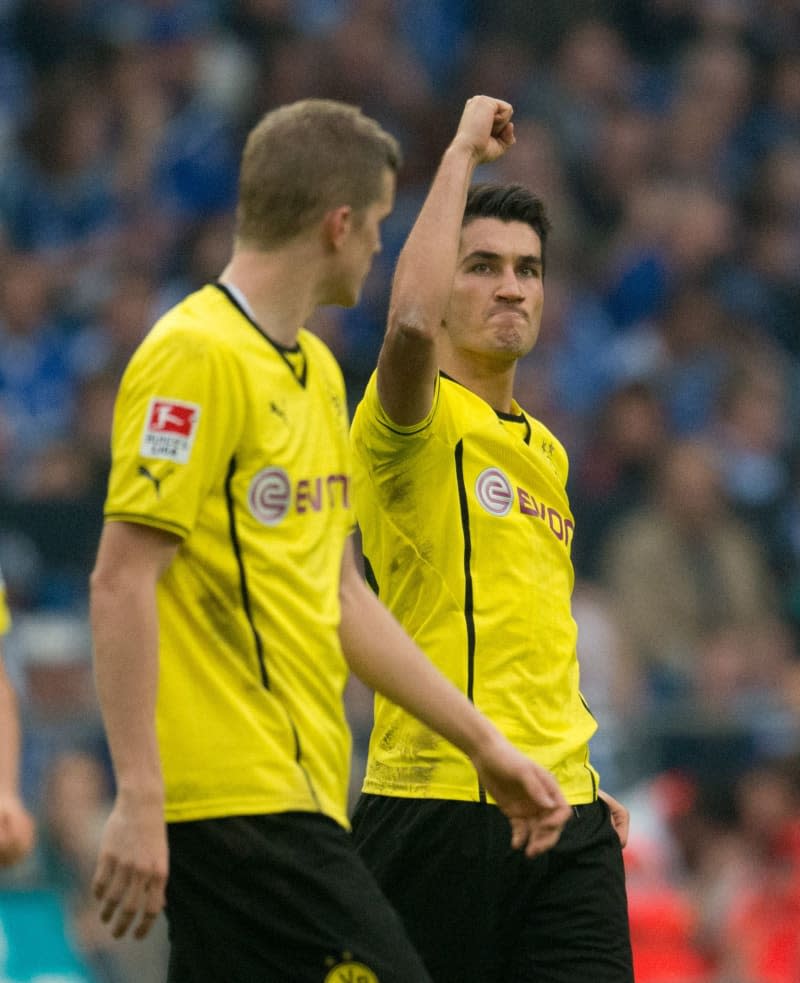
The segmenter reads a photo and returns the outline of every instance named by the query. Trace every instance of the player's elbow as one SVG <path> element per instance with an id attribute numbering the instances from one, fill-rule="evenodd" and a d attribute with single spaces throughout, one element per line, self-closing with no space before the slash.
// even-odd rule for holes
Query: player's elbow
<path id="1" fill-rule="evenodd" d="M 435 331 L 432 322 L 415 312 L 409 311 L 390 316 L 387 335 L 395 340 L 395 344 L 414 350 L 421 350 L 433 347 L 435 339 Z"/>

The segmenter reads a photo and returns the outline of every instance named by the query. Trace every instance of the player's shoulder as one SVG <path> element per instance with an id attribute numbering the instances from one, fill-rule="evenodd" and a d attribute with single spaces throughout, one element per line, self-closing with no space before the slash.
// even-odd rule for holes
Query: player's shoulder
<path id="1" fill-rule="evenodd" d="M 495 412 L 484 399 L 468 387 L 444 373 L 440 372 L 438 378 L 438 421 L 440 425 L 452 424 L 459 430 L 470 430 L 485 425 L 488 420 L 495 421 Z"/>
<path id="2" fill-rule="evenodd" d="M 201 361 L 215 354 L 234 359 L 239 358 L 242 352 L 242 336 L 238 324 L 242 316 L 227 300 L 224 294 L 212 285 L 208 285 L 183 298 L 159 317 L 141 343 L 131 362 L 131 368 L 141 370 L 155 361 L 164 358 L 178 359 L 197 366 Z"/>
<path id="3" fill-rule="evenodd" d="M 181 335 L 195 338 L 199 341 L 206 340 L 212 344 L 236 346 L 235 340 L 231 339 L 231 331 L 225 330 L 228 325 L 238 324 L 243 317 L 236 307 L 232 305 L 224 293 L 211 283 L 186 296 L 163 314 L 156 322 L 150 334 L 156 338 Z"/>
<path id="4" fill-rule="evenodd" d="M 547 425 L 524 409 L 520 410 L 528 422 L 531 430 L 531 437 L 530 442 L 531 446 L 540 449 L 556 468 L 560 475 L 562 481 L 566 482 L 569 469 L 569 458 L 565 447 L 561 441 Z"/>

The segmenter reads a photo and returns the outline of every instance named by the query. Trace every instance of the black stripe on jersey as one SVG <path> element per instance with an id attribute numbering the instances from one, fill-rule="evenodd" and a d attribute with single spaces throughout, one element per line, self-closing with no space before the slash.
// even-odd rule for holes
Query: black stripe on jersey
<path id="1" fill-rule="evenodd" d="M 384 420 L 378 419 L 377 423 L 384 427 L 388 431 L 398 436 L 403 437 L 414 436 L 420 433 L 429 427 L 432 422 L 428 419 L 415 429 L 409 429 L 399 430 L 391 426 L 391 424 Z"/>
<path id="2" fill-rule="evenodd" d="M 455 450 L 455 462 L 462 530 L 464 539 L 464 570 L 465 584 L 464 609 L 467 632 L 467 667 L 468 671 L 467 682 L 467 695 L 470 701 L 474 701 L 474 676 L 475 632 L 473 602 L 473 588 L 470 565 L 471 555 L 471 537 L 470 533 L 468 503 L 463 471 L 463 439 L 457 443 Z"/>
<path id="3" fill-rule="evenodd" d="M 467 698 L 474 703 L 475 650 L 476 640 L 474 617 L 473 587 L 470 564 L 471 556 L 471 541 L 468 504 L 463 468 L 463 439 L 458 441 L 455 450 L 455 463 L 462 531 L 464 540 L 464 575 L 465 579 L 464 612 L 467 634 Z M 486 795 L 484 787 L 479 782 L 479 801 L 486 802 Z"/>
<path id="4" fill-rule="evenodd" d="M 322 811 L 320 802 L 312 782 L 311 778 L 302 761 L 302 748 L 298 732 L 293 721 L 287 712 L 287 716 L 294 739 L 295 743 L 295 760 L 302 773 L 308 787 L 311 796 L 318 810 Z"/>
<path id="5" fill-rule="evenodd" d="M 368 558 L 364 554 L 363 559 L 364 563 L 365 579 L 367 583 L 376 595 L 377 597 L 379 594 L 379 586 L 372 566 Z"/>
<path id="6" fill-rule="evenodd" d="M 225 483 L 225 491 L 229 522 L 230 537 L 239 570 L 242 605 L 253 636 L 259 667 L 262 684 L 267 689 L 271 688 L 265 660 L 263 641 L 253 618 L 246 573 L 237 531 L 234 501 L 232 490 L 232 479 L 236 469 L 236 458 L 232 457 L 229 465 Z M 302 772 L 315 805 L 321 812 L 321 805 L 310 776 L 302 762 L 302 749 L 298 731 L 287 710 L 286 715 L 293 736 L 295 747 L 295 761 Z"/>
<path id="7" fill-rule="evenodd" d="M 223 293 L 242 315 L 278 353 L 289 369 L 292 375 L 304 389 L 307 381 L 307 362 L 299 342 L 290 348 L 278 342 L 269 335 L 250 315 L 241 305 L 234 294 L 222 282 L 216 282 L 212 284 Z M 299 374 L 288 355 L 298 353 L 303 356 Z"/>
<path id="8" fill-rule="evenodd" d="M 225 483 L 225 491 L 229 523 L 229 530 L 231 541 L 239 572 L 240 588 L 243 608 L 253 636 L 262 682 L 265 688 L 269 688 L 269 679 L 265 663 L 263 643 L 259 632 L 253 620 L 248 584 L 236 526 L 236 520 L 233 495 L 231 486 L 236 467 L 235 455 L 230 461 Z"/>

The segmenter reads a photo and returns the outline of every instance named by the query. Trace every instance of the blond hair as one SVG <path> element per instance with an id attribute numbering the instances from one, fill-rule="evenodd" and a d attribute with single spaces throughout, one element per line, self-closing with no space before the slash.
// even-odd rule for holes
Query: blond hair
<path id="1" fill-rule="evenodd" d="M 272 248 L 289 240 L 322 218 L 327 211 L 346 204 L 358 212 L 381 197 L 386 168 L 396 172 L 400 164 L 400 149 L 397 140 L 355 106 L 331 100 L 307 99 L 270 110 L 250 132 L 243 152 L 239 180 L 239 198 L 236 216 L 236 236 L 238 242 L 264 249 Z"/>

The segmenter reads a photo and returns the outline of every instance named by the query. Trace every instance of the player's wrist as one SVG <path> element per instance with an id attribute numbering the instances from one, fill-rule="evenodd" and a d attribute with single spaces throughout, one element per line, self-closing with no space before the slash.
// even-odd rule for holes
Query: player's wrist
<path id="1" fill-rule="evenodd" d="M 444 160 L 454 158 L 463 161 L 473 167 L 480 163 L 482 151 L 465 135 L 456 134 L 444 153 Z"/>
<path id="2" fill-rule="evenodd" d="M 152 806 L 162 807 L 165 799 L 165 795 L 163 783 L 160 778 L 151 778 L 144 780 L 138 780 L 134 778 L 119 780 L 117 791 L 117 799 L 121 805 L 143 807 Z"/>
<path id="3" fill-rule="evenodd" d="M 502 746 L 507 742 L 493 724 L 476 709 L 474 725 L 470 729 L 468 737 L 468 746 L 465 751 L 475 766 L 479 770 L 496 757 Z"/>

